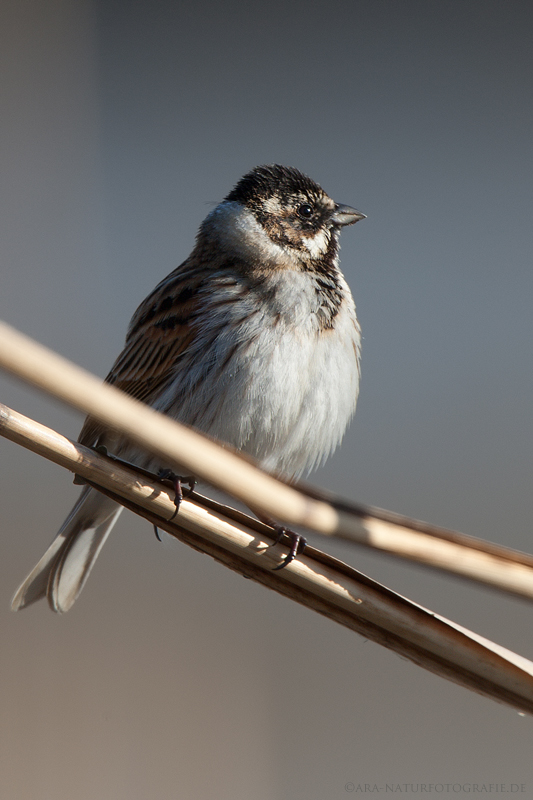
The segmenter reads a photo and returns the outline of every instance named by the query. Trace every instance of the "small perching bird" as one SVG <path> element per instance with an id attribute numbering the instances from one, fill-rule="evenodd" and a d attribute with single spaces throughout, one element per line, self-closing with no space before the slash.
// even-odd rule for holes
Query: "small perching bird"
<path id="1" fill-rule="evenodd" d="M 351 207 L 335 203 L 315 182 L 294 168 L 273 165 L 257 167 L 247 174 L 201 224 L 192 254 L 156 287 L 135 312 L 129 327 L 125 345 L 105 381 L 165 414 L 253 457 L 265 470 L 294 478 L 318 465 L 337 447 L 355 410 L 359 383 L 360 332 L 351 292 L 338 266 L 339 230 L 365 217 Z M 16 593 L 11 607 L 16 611 L 46 596 L 53 611 L 66 612 L 77 598 L 122 507 L 93 488 L 85 487 L 54 541 Z M 150 470 L 162 467 L 152 457 L 88 417 L 78 440 L 88 447 L 102 445 L 117 456 Z"/>

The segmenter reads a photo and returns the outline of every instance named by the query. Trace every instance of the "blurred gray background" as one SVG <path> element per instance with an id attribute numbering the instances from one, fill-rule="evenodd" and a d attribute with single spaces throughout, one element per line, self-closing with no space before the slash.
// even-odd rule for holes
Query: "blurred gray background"
<path id="1" fill-rule="evenodd" d="M 381 0 L 247 3 L 242 0 L 191 2 L 89 0 L 3 1 L 0 12 L 1 104 L 1 318 L 102 377 L 121 348 L 129 318 L 145 294 L 190 252 L 198 224 L 247 169 L 273 161 L 296 166 L 315 178 L 336 200 L 358 206 L 369 218 L 342 236 L 342 265 L 355 296 L 364 335 L 362 387 L 357 414 L 341 449 L 313 479 L 344 495 L 532 552 L 532 535 L 532 143 L 532 11 L 529 2 Z M 453 783 L 524 784 L 533 796 L 532 720 L 455 686 L 168 539 L 158 545 L 149 526 L 125 512 L 78 603 L 66 617 L 55 617 L 43 603 L 17 615 L 9 611 L 10 596 L 50 541 L 77 494 L 68 473 L 1 439 L 1 689 L 0 794 L 15 800 L 188 798 L 242 800 L 345 798 L 347 784 Z M 532 605 L 341 544 L 312 541 L 414 600 L 532 659 Z M 81 416 L 2 375 L 1 401 L 75 438 Z"/>

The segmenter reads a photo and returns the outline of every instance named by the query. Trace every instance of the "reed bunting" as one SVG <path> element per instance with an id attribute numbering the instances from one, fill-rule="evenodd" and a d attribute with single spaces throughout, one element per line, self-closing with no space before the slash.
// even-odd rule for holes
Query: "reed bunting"
<path id="1" fill-rule="evenodd" d="M 257 167 L 245 175 L 201 224 L 192 254 L 160 283 L 138 308 L 130 323 L 125 345 L 105 381 L 166 414 L 253 457 L 263 469 L 290 477 L 300 476 L 322 462 L 338 445 L 355 410 L 359 380 L 360 332 L 352 295 L 338 264 L 339 230 L 365 217 L 351 207 L 335 203 L 315 182 L 294 168 L 275 165 Z M 46 596 L 53 611 L 66 612 L 77 598 L 104 543 L 123 507 L 90 487 L 85 487 L 54 541 L 16 593 L 12 606 L 16 611 Z M 103 445 L 111 452 L 144 468 L 160 468 L 151 457 L 88 417 L 78 440 L 88 447 Z"/>

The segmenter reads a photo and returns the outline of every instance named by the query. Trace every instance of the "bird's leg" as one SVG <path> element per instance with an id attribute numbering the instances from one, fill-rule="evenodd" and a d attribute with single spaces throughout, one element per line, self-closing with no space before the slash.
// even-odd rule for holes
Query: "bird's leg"
<path id="1" fill-rule="evenodd" d="M 177 476 L 171 469 L 165 468 L 161 468 L 157 474 L 158 480 L 165 480 L 171 482 L 175 493 L 174 502 L 175 506 L 175 510 L 168 522 L 172 521 L 177 514 L 184 496 L 189 497 L 193 494 L 197 482 L 194 476 Z M 161 541 L 158 528 L 154 523 L 154 531 L 157 539 Z M 186 495 L 184 495 L 182 484 L 188 485 L 189 489 Z"/>
<path id="2" fill-rule="evenodd" d="M 305 537 L 281 525 L 268 516 L 254 512 L 258 519 L 274 529 L 276 536 L 270 547 L 274 546 L 280 542 L 284 536 L 288 536 L 290 548 L 289 551 L 280 564 L 272 569 L 278 571 L 284 568 L 293 561 L 296 555 L 303 553 L 307 543 Z"/>
<path id="3" fill-rule="evenodd" d="M 274 527 L 277 532 L 275 543 L 278 543 L 284 535 L 288 536 L 291 542 L 290 549 L 288 553 L 280 564 L 272 569 L 274 571 L 278 571 L 284 568 L 293 561 L 296 555 L 303 553 L 307 543 L 306 539 L 302 535 L 295 532 L 280 525 Z"/>

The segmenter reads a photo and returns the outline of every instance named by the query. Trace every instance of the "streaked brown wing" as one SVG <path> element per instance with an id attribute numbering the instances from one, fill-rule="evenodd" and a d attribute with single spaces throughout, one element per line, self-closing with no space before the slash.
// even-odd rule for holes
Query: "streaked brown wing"
<path id="1" fill-rule="evenodd" d="M 204 278 L 189 270 L 184 270 L 184 264 L 156 288 L 139 307 L 132 318 L 124 349 L 118 357 L 105 380 L 135 398 L 148 404 L 157 396 L 161 388 L 172 376 L 172 371 L 178 357 L 186 351 L 196 334 L 194 323 Z M 101 424 L 88 416 L 77 440 L 87 446 L 94 446 L 105 429 Z"/>

